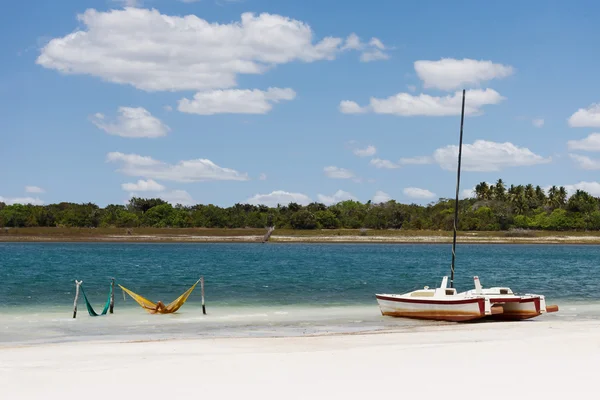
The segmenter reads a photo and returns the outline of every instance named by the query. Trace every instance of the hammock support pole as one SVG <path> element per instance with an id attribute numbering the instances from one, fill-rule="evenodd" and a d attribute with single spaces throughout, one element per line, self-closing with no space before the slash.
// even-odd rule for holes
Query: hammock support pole
<path id="1" fill-rule="evenodd" d="M 202 310 L 204 315 L 206 315 L 205 298 L 205 293 L 204 278 L 202 275 L 200 279 L 201 287 L 201 292 Z"/>
<path id="2" fill-rule="evenodd" d="M 74 302 L 73 314 L 73 318 L 76 318 L 77 310 L 77 305 L 80 289 L 80 285 L 81 285 L 83 281 L 79 281 L 75 280 L 76 286 L 76 292 Z"/>
<path id="3" fill-rule="evenodd" d="M 110 300 L 109 313 L 112 314 L 113 314 L 114 306 L 114 290 L 115 278 L 111 278 L 111 293 Z"/>

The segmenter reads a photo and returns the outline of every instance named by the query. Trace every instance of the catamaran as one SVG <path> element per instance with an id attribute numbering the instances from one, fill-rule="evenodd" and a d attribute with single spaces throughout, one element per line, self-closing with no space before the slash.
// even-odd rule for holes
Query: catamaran
<path id="1" fill-rule="evenodd" d="M 497 307 L 502 307 L 503 313 L 496 313 L 490 316 L 492 319 L 507 320 L 523 320 L 533 318 L 546 313 L 558 312 L 559 308 L 558 305 L 547 305 L 546 300 L 544 295 L 534 294 L 525 294 L 521 295 L 514 293 L 509 287 L 491 287 L 484 290 L 477 275 L 474 278 L 475 289 L 469 290 L 461 294 L 465 296 L 473 296 L 483 295 L 491 302 L 492 308 Z"/>
<path id="2" fill-rule="evenodd" d="M 426 286 L 422 289 L 413 291 L 403 294 L 375 294 L 382 315 L 409 318 L 448 321 L 469 321 L 481 319 L 523 320 L 535 317 L 545 313 L 558 311 L 558 305 L 547 306 L 544 295 L 533 294 L 517 295 L 510 288 L 504 287 L 494 287 L 483 290 L 478 277 L 474 277 L 475 289 L 460 293 L 454 288 L 455 255 L 457 228 L 461 162 L 463 134 L 465 99 L 465 91 L 463 89 L 458 160 L 456 192 L 454 212 L 453 237 L 450 284 L 448 289 L 448 277 L 444 276 L 439 288 L 431 289 Z"/>

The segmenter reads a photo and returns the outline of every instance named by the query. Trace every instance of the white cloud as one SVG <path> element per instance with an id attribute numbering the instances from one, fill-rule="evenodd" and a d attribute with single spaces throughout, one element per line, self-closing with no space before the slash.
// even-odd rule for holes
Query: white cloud
<path id="1" fill-rule="evenodd" d="M 466 171 L 477 171 L 481 172 L 498 171 L 506 167 L 529 166 L 551 162 L 551 157 L 545 158 L 536 154 L 524 147 L 519 147 L 509 142 L 501 143 L 482 140 L 477 140 L 472 144 L 463 144 L 461 170 Z M 433 157 L 440 167 L 447 170 L 456 170 L 457 166 L 458 152 L 458 146 L 454 145 L 451 145 L 435 150 Z"/>
<path id="2" fill-rule="evenodd" d="M 533 126 L 539 128 L 543 127 L 545 122 L 544 119 L 538 118 L 537 119 L 533 119 L 532 122 Z"/>
<path id="3" fill-rule="evenodd" d="M 25 186 L 25 191 L 28 193 L 45 193 L 45 191 L 43 188 L 36 186 Z"/>
<path id="4" fill-rule="evenodd" d="M 358 200 L 353 195 L 347 192 L 339 190 L 331 196 L 328 196 L 320 194 L 317 195 L 318 201 L 326 205 L 331 205 L 336 204 L 342 201 L 351 200 Z"/>
<path id="5" fill-rule="evenodd" d="M 299 193 L 288 192 L 280 190 L 276 190 L 268 194 L 258 194 L 246 200 L 246 203 L 250 204 L 259 205 L 265 205 L 269 207 L 275 207 L 279 204 L 285 206 L 292 202 L 302 205 L 306 205 L 312 202 L 311 198 L 303 194 Z"/>
<path id="6" fill-rule="evenodd" d="M 151 191 L 158 192 L 166 190 L 164 186 L 151 179 L 147 180 L 138 180 L 137 183 L 125 183 L 121 185 L 122 189 L 126 191 L 137 192 L 146 192 Z"/>
<path id="7" fill-rule="evenodd" d="M 467 59 L 458 60 L 458 59 L 445 58 L 438 61 L 419 60 L 414 63 L 414 68 L 417 74 L 422 81 L 425 88 L 434 88 L 449 91 L 466 86 L 478 86 L 482 83 L 494 79 L 499 79 L 509 76 L 514 73 L 514 68 L 510 66 L 494 63 L 490 61 Z"/>
<path id="8" fill-rule="evenodd" d="M 472 198 L 476 196 L 476 192 L 475 192 L 474 188 L 470 188 L 472 189 L 463 189 L 460 193 L 460 198 L 463 199 L 468 198 Z"/>
<path id="9" fill-rule="evenodd" d="M 354 149 L 353 152 L 356 156 L 361 157 L 365 157 L 372 156 L 377 153 L 376 152 L 376 147 L 372 145 L 368 145 L 366 148 L 362 149 Z"/>
<path id="10" fill-rule="evenodd" d="M 369 62 L 381 60 L 386 60 L 390 58 L 390 56 L 382 51 L 378 49 L 374 49 L 374 50 L 367 51 L 362 53 L 360 57 L 360 61 L 365 62 Z"/>
<path id="11" fill-rule="evenodd" d="M 112 152 L 107 154 L 107 161 L 122 163 L 121 167 L 118 171 L 130 176 L 139 176 L 148 179 L 153 179 L 183 182 L 189 182 L 212 181 L 225 180 L 244 181 L 249 179 L 247 173 L 241 173 L 233 169 L 220 167 L 208 159 L 199 159 L 180 161 L 176 164 L 169 164 L 146 156 L 142 156 L 135 154 L 125 154 L 118 152 Z"/>
<path id="12" fill-rule="evenodd" d="M 393 169 L 400 168 L 400 166 L 396 164 L 389 160 L 388 160 L 376 158 L 370 160 L 370 164 L 376 167 L 377 168 L 389 169 Z"/>
<path id="13" fill-rule="evenodd" d="M 164 192 L 159 195 L 160 198 L 174 205 L 178 204 L 185 205 L 193 205 L 196 203 L 188 192 L 184 190 L 171 190 L 173 191 Z"/>
<path id="14" fill-rule="evenodd" d="M 375 195 L 373 197 L 372 202 L 377 204 L 382 203 L 384 203 L 390 200 L 392 200 L 391 199 L 390 195 L 384 192 L 379 190 L 380 191 L 376 191 Z"/>
<path id="15" fill-rule="evenodd" d="M 116 122 L 112 123 L 105 121 L 105 117 L 102 113 L 97 113 L 91 118 L 91 122 L 99 128 L 110 134 L 124 137 L 135 138 L 153 138 L 165 136 L 171 129 L 148 111 L 141 107 L 134 108 L 130 107 L 119 107 L 118 111 L 119 115 Z"/>
<path id="16" fill-rule="evenodd" d="M 342 50 L 353 50 L 362 51 L 360 58 L 360 62 L 369 62 L 389 59 L 390 57 L 386 52 L 385 54 L 386 46 L 381 41 L 380 39 L 374 37 L 367 43 L 363 43 L 355 33 L 351 33 L 346 39 L 345 44 L 342 46 Z"/>
<path id="17" fill-rule="evenodd" d="M 425 189 L 413 187 L 403 188 L 403 193 L 408 197 L 412 198 L 425 199 L 430 199 L 435 197 L 435 193 Z"/>
<path id="18" fill-rule="evenodd" d="M 328 166 L 324 168 L 324 171 L 327 177 L 331 178 L 342 179 L 347 179 L 354 178 L 354 174 L 352 171 L 342 168 L 334 166 Z"/>
<path id="19" fill-rule="evenodd" d="M 578 183 L 570 185 L 563 185 L 567 191 L 569 196 L 574 194 L 578 190 L 583 190 L 591 195 L 596 197 L 600 197 L 600 183 L 596 182 L 590 182 L 582 181 Z"/>
<path id="20" fill-rule="evenodd" d="M 264 13 L 243 13 L 240 20 L 227 23 L 212 23 L 194 15 L 178 16 L 165 15 L 154 9 L 125 8 L 121 10 L 99 11 L 90 8 L 76 18 L 84 26 L 65 36 L 52 39 L 42 50 L 36 61 L 41 66 L 67 74 L 81 74 L 94 76 L 113 83 L 131 85 L 144 91 L 172 91 L 224 89 L 236 86 L 238 74 L 262 74 L 277 65 L 293 62 L 312 62 L 320 60 L 333 60 L 342 50 L 344 39 L 328 36 L 314 43 L 314 33 L 308 24 L 280 15 Z"/>
<path id="21" fill-rule="evenodd" d="M 261 173 L 259 177 L 259 180 L 265 180 L 267 179 L 267 175 L 265 173 Z"/>
<path id="22" fill-rule="evenodd" d="M 584 156 L 576 154 L 569 154 L 570 157 L 574 160 L 575 160 L 579 167 L 579 168 L 587 170 L 596 170 L 600 169 L 600 160 L 596 159 L 593 159 L 587 156 Z"/>
<path id="23" fill-rule="evenodd" d="M 240 90 L 236 89 L 222 90 L 218 90 L 206 92 L 199 92 L 195 94 L 193 100 L 185 98 L 179 100 L 178 106 L 178 110 L 182 112 L 203 115 L 209 115 L 226 113 L 249 114 L 266 114 L 273 108 L 273 103 L 277 103 L 283 100 L 293 100 L 296 96 L 295 91 L 289 88 L 269 88 L 267 91 L 255 90 Z"/>
<path id="24" fill-rule="evenodd" d="M 572 127 L 600 127 L 600 103 L 595 103 L 586 108 L 581 108 L 576 111 L 568 120 L 569 125 Z"/>
<path id="25" fill-rule="evenodd" d="M 19 204 L 26 205 L 30 204 L 35 205 L 43 205 L 44 201 L 38 198 L 26 197 L 8 198 L 1 196 L 0 197 L 0 202 L 2 202 L 8 205 Z"/>
<path id="26" fill-rule="evenodd" d="M 402 158 L 399 160 L 399 164 L 406 165 L 422 165 L 434 163 L 432 157 L 426 156 L 418 156 L 416 157 L 406 158 Z"/>
<path id="27" fill-rule="evenodd" d="M 418 88 L 414 85 L 407 85 L 408 90 L 412 92 L 415 92 L 417 89 Z"/>
<path id="28" fill-rule="evenodd" d="M 346 114 L 358 114 L 367 112 L 369 110 L 365 107 L 360 107 L 357 103 L 353 101 L 349 101 L 345 100 L 340 102 L 339 109 L 340 112 Z"/>
<path id="29" fill-rule="evenodd" d="M 163 107 L 165 111 L 171 112 L 173 110 L 172 106 L 168 105 L 167 105 Z"/>
<path id="30" fill-rule="evenodd" d="M 359 106 L 356 102 L 347 100 L 342 101 L 339 106 L 340 111 L 344 113 L 362 113 L 370 111 L 379 114 L 390 114 L 402 116 L 452 116 L 461 114 L 462 100 L 462 92 L 458 90 L 455 94 L 442 97 L 432 96 L 425 94 L 414 96 L 408 93 L 399 93 L 384 99 L 371 98 L 368 106 L 363 107 Z M 482 115 L 481 106 L 497 104 L 506 99 L 494 90 L 489 88 L 484 90 L 477 89 L 466 91 L 465 97 L 465 115 Z"/>
<path id="31" fill-rule="evenodd" d="M 600 151 L 600 133 L 592 133 L 584 139 L 578 140 L 568 140 L 567 145 L 570 150 L 595 151 Z"/>

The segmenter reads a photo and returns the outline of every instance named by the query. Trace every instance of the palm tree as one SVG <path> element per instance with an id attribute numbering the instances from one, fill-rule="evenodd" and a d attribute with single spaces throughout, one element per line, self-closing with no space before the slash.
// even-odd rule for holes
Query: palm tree
<path id="1" fill-rule="evenodd" d="M 552 208 L 558 208 L 560 205 L 557 200 L 558 190 L 557 186 L 553 186 L 549 189 L 548 193 L 547 204 Z"/>
<path id="2" fill-rule="evenodd" d="M 504 181 L 503 183 L 502 179 L 499 179 L 494 187 L 494 198 L 495 200 L 504 201 L 506 197 Z"/>
<path id="3" fill-rule="evenodd" d="M 488 200 L 490 196 L 490 188 L 486 182 L 485 181 L 480 183 L 475 186 L 475 190 L 476 196 L 478 200 Z"/>
<path id="4" fill-rule="evenodd" d="M 559 189 L 558 194 L 558 198 L 557 200 L 560 205 L 560 206 L 564 206 L 566 204 L 567 200 L 567 191 L 565 187 L 563 186 L 562 185 Z"/>
<path id="5" fill-rule="evenodd" d="M 535 189 L 535 194 L 537 201 L 537 207 L 544 205 L 546 201 L 546 196 L 543 189 L 538 185 Z"/>

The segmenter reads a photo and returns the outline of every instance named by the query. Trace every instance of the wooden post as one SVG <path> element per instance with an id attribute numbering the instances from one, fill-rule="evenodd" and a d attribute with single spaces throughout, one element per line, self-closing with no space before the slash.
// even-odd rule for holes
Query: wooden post
<path id="1" fill-rule="evenodd" d="M 77 305 L 79 294 L 80 286 L 82 283 L 82 281 L 79 281 L 75 280 L 76 286 L 76 292 L 74 301 L 73 318 L 76 318 L 77 310 Z"/>
<path id="2" fill-rule="evenodd" d="M 200 279 L 201 287 L 201 297 L 203 314 L 206 315 L 205 298 L 204 278 L 202 275 Z"/>
<path id="3" fill-rule="evenodd" d="M 272 234 L 275 228 L 276 227 L 272 226 L 270 228 L 269 226 L 267 233 L 263 236 L 263 240 L 262 243 L 267 243 L 265 242 L 269 241 L 270 237 Z"/>
<path id="4" fill-rule="evenodd" d="M 109 313 L 112 314 L 114 309 L 114 290 L 115 278 L 111 278 L 111 293 L 109 309 Z"/>

